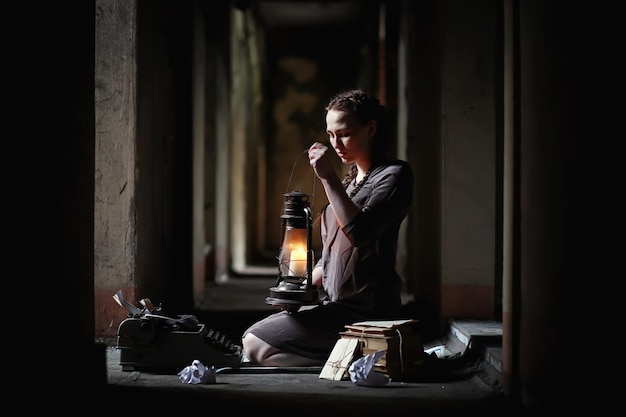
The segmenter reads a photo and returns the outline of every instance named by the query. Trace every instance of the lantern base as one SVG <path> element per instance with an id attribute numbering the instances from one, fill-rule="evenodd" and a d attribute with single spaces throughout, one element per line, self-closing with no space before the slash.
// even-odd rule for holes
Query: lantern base
<path id="1" fill-rule="evenodd" d="M 310 305 L 319 304 L 319 296 L 317 286 L 302 289 L 300 285 L 296 283 L 283 282 L 277 286 L 270 288 L 270 296 L 266 298 L 265 302 L 271 305 L 280 306 L 290 311 L 297 310 L 298 307 L 302 305 Z"/>

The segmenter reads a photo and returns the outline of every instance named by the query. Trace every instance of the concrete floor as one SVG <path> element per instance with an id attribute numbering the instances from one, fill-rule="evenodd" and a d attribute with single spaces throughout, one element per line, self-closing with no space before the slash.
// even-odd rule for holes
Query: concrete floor
<path id="1" fill-rule="evenodd" d="M 152 408 L 157 409 L 164 404 L 180 407 L 179 412 L 209 414 L 213 412 L 242 414 L 247 412 L 278 413 L 292 413 L 299 416 L 374 415 L 398 415 L 404 413 L 415 415 L 450 415 L 454 413 L 479 413 L 484 416 L 509 415 L 519 415 L 503 395 L 499 386 L 491 371 L 486 369 L 485 363 L 469 364 L 456 370 L 418 382 L 391 382 L 381 387 L 365 387 L 357 385 L 349 380 L 333 381 L 319 378 L 319 373 L 306 370 L 300 372 L 218 373 L 214 384 L 183 384 L 176 375 L 163 375 L 136 371 L 123 372 L 117 361 L 118 356 L 113 348 L 108 350 L 108 396 L 124 403 L 126 412 L 128 404 L 147 409 Z"/>
<path id="2" fill-rule="evenodd" d="M 515 416 L 530 415 L 528 410 L 519 409 L 504 393 L 500 376 L 502 324 L 495 322 L 458 321 L 451 323 L 450 332 L 444 339 L 424 340 L 424 349 L 436 346 L 444 346 L 442 358 L 428 357 L 424 362 L 420 376 L 410 381 L 392 381 L 381 387 L 366 387 L 355 384 L 351 380 L 331 381 L 319 377 L 321 368 L 291 368 L 227 367 L 216 374 L 215 384 L 184 384 L 174 372 L 154 372 L 147 370 L 124 369 L 120 363 L 120 349 L 109 345 L 106 349 L 107 383 L 101 398 L 123 404 L 125 414 L 135 409 L 139 412 L 158 412 L 164 407 L 178 413 L 208 415 L 212 413 L 292 413 L 298 416 L 331 416 L 348 415 L 369 416 L 410 414 L 418 416 L 438 416 L 462 413 L 479 414 L 483 416 Z M 236 343 L 238 335 L 247 325 L 272 309 L 263 303 L 268 282 L 261 282 L 255 287 L 222 286 L 207 289 L 207 302 L 197 313 L 198 319 L 208 327 L 223 331 Z M 244 301 L 251 310 L 243 311 L 234 307 L 234 303 L 227 301 L 232 297 Z"/>

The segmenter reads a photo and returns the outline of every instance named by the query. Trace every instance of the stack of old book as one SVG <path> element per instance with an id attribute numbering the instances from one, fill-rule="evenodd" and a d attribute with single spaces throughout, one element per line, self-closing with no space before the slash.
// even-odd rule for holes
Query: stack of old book
<path id="1" fill-rule="evenodd" d="M 346 331 L 340 333 L 341 339 L 358 340 L 361 357 L 382 350 L 387 352 L 375 363 L 375 370 L 384 374 L 393 380 L 399 381 L 406 380 L 419 375 L 424 360 L 424 353 L 419 321 L 414 319 L 405 319 L 401 320 L 381 321 L 366 321 L 345 325 Z"/>

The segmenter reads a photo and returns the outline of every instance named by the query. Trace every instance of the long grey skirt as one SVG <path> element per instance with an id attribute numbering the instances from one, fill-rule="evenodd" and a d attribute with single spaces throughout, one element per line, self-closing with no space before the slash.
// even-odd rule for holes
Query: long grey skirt
<path id="1" fill-rule="evenodd" d="M 340 332 L 345 330 L 345 325 L 366 319 L 363 315 L 345 306 L 335 303 L 328 303 L 295 312 L 282 311 L 271 315 L 257 322 L 244 331 L 243 336 L 250 332 L 260 339 L 282 351 L 296 354 L 310 359 L 319 360 L 321 364 L 325 363 L 340 336 Z"/>

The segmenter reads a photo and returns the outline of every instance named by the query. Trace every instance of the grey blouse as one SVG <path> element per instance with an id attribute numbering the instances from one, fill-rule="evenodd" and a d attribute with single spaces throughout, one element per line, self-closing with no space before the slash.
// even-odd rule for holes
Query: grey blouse
<path id="1" fill-rule="evenodd" d="M 400 306 L 401 279 L 395 269 L 398 236 L 400 225 L 407 215 L 412 199 L 413 174 L 410 167 L 406 162 L 397 160 L 374 168 L 366 182 L 351 200 L 362 210 L 354 219 L 342 229 L 339 228 L 331 206 L 326 206 L 321 220 L 321 231 L 323 249 L 318 265 L 323 266 L 323 288 L 327 296 L 326 302 L 338 302 L 351 306 L 372 319 L 377 317 L 384 318 L 398 314 Z M 356 185 L 352 182 L 345 191 L 349 194 Z"/>
<path id="2" fill-rule="evenodd" d="M 319 360 L 322 365 L 328 357 L 346 324 L 367 320 L 399 318 L 401 303 L 400 297 L 402 282 L 395 269 L 398 236 L 400 225 L 407 215 L 412 200 L 413 174 L 409 164 L 400 160 L 387 162 L 374 168 L 359 191 L 351 199 L 361 210 L 354 220 L 340 229 L 337 224 L 331 205 L 326 205 L 321 214 L 322 254 L 317 264 L 323 266 L 322 288 L 324 295 L 321 303 L 313 307 L 307 306 L 296 312 L 280 311 L 252 324 L 243 334 L 251 333 L 280 350 Z M 346 190 L 349 195 L 356 185 L 351 183 Z"/>

